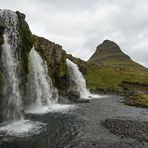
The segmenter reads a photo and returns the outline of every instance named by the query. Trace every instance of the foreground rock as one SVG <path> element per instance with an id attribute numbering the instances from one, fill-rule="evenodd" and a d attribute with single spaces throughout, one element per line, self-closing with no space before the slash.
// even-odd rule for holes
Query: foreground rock
<path id="1" fill-rule="evenodd" d="M 106 128 L 112 133 L 116 135 L 121 135 L 124 139 L 124 137 L 128 137 L 135 138 L 140 141 L 148 141 L 148 122 L 143 122 L 128 120 L 112 119 L 106 119 L 105 121 L 101 123 L 105 128 Z"/>

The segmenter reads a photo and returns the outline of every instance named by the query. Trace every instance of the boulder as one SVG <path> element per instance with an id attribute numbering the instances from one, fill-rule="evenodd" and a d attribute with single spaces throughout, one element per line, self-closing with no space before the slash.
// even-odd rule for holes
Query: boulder
<path id="1" fill-rule="evenodd" d="M 79 99 L 80 97 L 80 93 L 77 91 L 70 90 L 67 95 L 69 96 L 67 97 L 71 100 Z"/>

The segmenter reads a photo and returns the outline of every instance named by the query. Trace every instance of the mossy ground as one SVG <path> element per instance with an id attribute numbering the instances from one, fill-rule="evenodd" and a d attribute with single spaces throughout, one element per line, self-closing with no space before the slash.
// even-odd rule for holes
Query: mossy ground
<path id="1" fill-rule="evenodd" d="M 141 93 L 143 94 L 135 94 L 131 96 L 123 102 L 125 103 L 125 104 L 133 106 L 141 107 L 148 108 L 148 94 Z"/>

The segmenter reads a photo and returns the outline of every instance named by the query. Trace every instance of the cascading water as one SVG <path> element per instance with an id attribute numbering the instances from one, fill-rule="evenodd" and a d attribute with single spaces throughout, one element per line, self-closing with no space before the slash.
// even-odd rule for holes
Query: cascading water
<path id="1" fill-rule="evenodd" d="M 20 73 L 20 69 L 21 63 L 19 62 L 17 50 L 20 41 L 19 36 L 19 30 L 18 23 L 19 23 L 17 14 L 15 12 L 8 10 L 0 10 L 0 19 L 4 21 L 5 24 L 3 24 L 5 27 L 4 36 L 3 34 L 4 39 L 4 43 L 2 46 L 1 60 L 3 73 L 5 78 L 4 91 L 3 93 L 4 97 L 2 100 L 2 110 L 3 120 L 4 122 L 0 124 L 0 135 L 19 136 L 27 136 L 41 132 L 44 127 L 45 127 L 45 124 L 38 122 L 33 122 L 29 120 L 24 120 L 24 118 L 22 110 L 22 97 L 19 85 L 20 85 L 20 81 L 21 81 L 19 77 Z"/>
<path id="2" fill-rule="evenodd" d="M 19 69 L 18 71 L 19 62 L 16 48 L 17 48 L 18 45 L 20 40 L 19 38 L 18 23 L 18 18 L 17 14 L 9 10 L 0 10 L 0 18 L 4 20 L 5 24 L 5 32 L 3 36 L 5 41 L 3 45 L 2 46 L 2 65 L 4 73 L 6 80 L 4 86 L 4 95 L 3 108 L 4 106 L 3 113 L 3 119 L 4 121 L 13 120 L 15 119 L 16 120 L 23 118 L 22 111 L 22 98 L 21 93 L 19 87 L 19 76 L 18 78 Z"/>
<path id="3" fill-rule="evenodd" d="M 39 107 L 45 105 L 51 106 L 49 105 L 56 103 L 58 99 L 58 96 L 57 89 L 53 86 L 52 81 L 48 74 L 48 70 L 46 62 L 43 61 L 41 57 L 36 51 L 33 46 L 29 54 L 29 67 L 28 84 L 28 91 L 30 99 L 33 98 L 37 99 L 36 100 L 36 105 Z"/>
<path id="4" fill-rule="evenodd" d="M 29 55 L 29 67 L 28 82 L 27 86 L 28 90 L 28 96 L 29 100 L 32 100 L 32 98 L 35 98 L 34 103 L 26 111 L 26 113 L 37 114 L 42 114 L 50 112 L 63 112 L 71 110 L 69 109 L 73 109 L 76 107 L 73 105 L 63 104 L 59 104 L 57 103 L 58 99 L 58 94 L 57 89 L 53 86 L 52 81 L 48 74 L 48 70 L 47 65 L 45 61 L 43 61 L 41 57 L 33 47 L 30 52 Z"/>
<path id="5" fill-rule="evenodd" d="M 78 66 L 74 63 L 68 59 L 65 61 L 67 62 L 68 70 L 70 78 L 71 83 L 72 82 L 75 82 L 76 88 L 79 93 L 80 91 L 80 97 L 83 98 L 89 98 L 90 94 L 89 91 L 86 86 L 86 82 L 82 74 L 79 70 Z M 72 87 L 74 86 L 69 86 Z M 72 89 L 74 88 L 69 88 Z"/>

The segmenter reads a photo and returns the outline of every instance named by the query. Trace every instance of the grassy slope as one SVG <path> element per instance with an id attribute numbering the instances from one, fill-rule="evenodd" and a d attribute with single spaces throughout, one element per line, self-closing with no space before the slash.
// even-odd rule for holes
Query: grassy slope
<path id="1" fill-rule="evenodd" d="M 148 108 L 148 94 L 136 94 L 129 97 L 129 98 L 124 101 L 124 103 L 128 105 L 141 107 Z"/>
<path id="2" fill-rule="evenodd" d="M 122 86 L 121 86 L 123 81 L 134 82 L 136 82 L 144 84 L 148 84 L 148 69 L 133 61 L 129 56 L 122 52 L 122 51 L 118 45 L 114 42 L 107 40 L 106 39 L 103 43 L 98 46 L 95 52 L 91 57 L 88 62 L 89 63 L 89 67 L 87 69 L 87 74 L 85 75 L 88 87 L 92 90 L 96 91 L 101 89 L 105 91 L 122 91 Z M 96 64 L 102 63 L 103 66 L 98 67 L 94 65 L 90 66 L 91 63 L 98 63 Z"/>
<path id="3" fill-rule="evenodd" d="M 122 85 L 122 81 L 137 82 L 141 83 L 148 84 L 148 70 L 146 70 L 138 66 L 136 67 L 126 66 L 126 68 L 121 67 L 119 68 L 111 66 L 103 66 L 101 67 L 93 66 L 89 68 L 86 77 L 87 84 L 90 89 L 95 91 L 101 89 L 105 90 L 106 91 L 120 91 L 122 90 L 121 83 Z"/>

